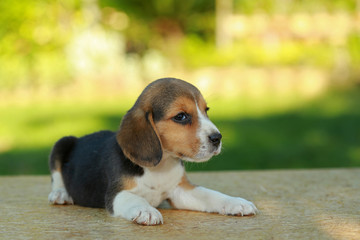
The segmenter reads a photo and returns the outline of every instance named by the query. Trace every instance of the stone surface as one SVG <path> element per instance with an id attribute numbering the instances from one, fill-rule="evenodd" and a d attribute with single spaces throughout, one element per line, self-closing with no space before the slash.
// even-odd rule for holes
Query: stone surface
<path id="1" fill-rule="evenodd" d="M 239 196 L 254 202 L 262 213 L 251 217 L 234 217 L 221 215 L 169 209 L 165 206 L 160 210 L 164 218 L 164 224 L 160 226 L 140 226 L 122 219 L 112 217 L 103 209 L 95 209 L 76 206 L 53 206 L 48 204 L 47 197 L 50 190 L 50 176 L 34 176 L 0 177 L 0 239 L 360 239 L 360 169 L 336 169 L 334 170 L 295 170 L 271 171 L 215 172 L 192 173 L 188 176 L 193 183 L 223 192 L 235 196 Z"/>

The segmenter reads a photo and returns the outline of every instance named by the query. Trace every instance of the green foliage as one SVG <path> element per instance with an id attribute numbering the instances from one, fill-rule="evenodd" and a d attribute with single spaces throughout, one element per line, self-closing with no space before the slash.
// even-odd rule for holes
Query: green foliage
<path id="1" fill-rule="evenodd" d="M 199 13 L 204 14 L 210 12 L 214 13 L 215 7 L 215 1 L 199 0 L 184 1 L 168 0 L 156 0 L 144 1 L 140 0 L 126 1 L 100 0 L 98 4 L 102 7 L 114 7 L 118 9 L 126 12 L 132 17 L 140 19 L 145 22 L 153 21 L 159 18 L 171 18 L 182 23 L 183 27 L 190 24 L 188 17 L 189 15 Z"/>
<path id="2" fill-rule="evenodd" d="M 196 35 L 189 35 L 183 40 L 179 53 L 187 66 L 191 68 L 199 68 L 209 66 L 229 66 L 233 65 L 264 66 L 300 66 L 305 65 L 322 68 L 329 68 L 333 67 L 335 58 L 335 48 L 328 44 L 308 45 L 298 42 L 287 41 L 275 48 L 269 49 L 257 41 L 251 40 L 245 40 L 234 46 L 219 50 L 210 42 L 204 41 Z M 357 45 L 356 39 L 353 38 L 351 48 L 358 48 L 360 45 Z M 353 53 L 356 60 L 357 53 Z M 355 60 L 352 64 L 357 66 Z"/>
<path id="3" fill-rule="evenodd" d="M 49 87 L 55 88 L 78 80 L 78 76 L 72 65 L 74 60 L 69 55 L 69 46 L 76 37 L 84 31 L 97 27 L 104 31 L 115 32 L 124 36 L 124 48 L 118 54 L 134 54 L 141 57 L 150 49 L 159 50 L 174 65 L 181 63 L 186 67 L 195 68 L 207 66 L 234 66 L 251 65 L 255 66 L 292 65 L 310 65 L 331 71 L 337 60 L 336 50 L 340 48 L 350 55 L 349 68 L 354 78 L 360 75 L 358 71 L 360 46 L 358 30 L 352 30 L 345 38 L 345 43 L 332 43 L 325 39 L 307 42 L 307 37 L 313 33 L 278 41 L 275 45 L 268 44 L 265 36 L 269 31 L 279 35 L 283 29 L 276 32 L 281 25 L 274 28 L 269 27 L 266 31 L 254 36 L 245 34 L 234 41 L 234 45 L 220 50 L 215 47 L 215 13 L 216 1 L 199 0 L 181 1 L 170 0 L 128 1 L 101 0 L 97 2 L 74 0 L 53 1 L 47 0 L 36 1 L 26 0 L 19 2 L 3 0 L 0 3 L 0 44 L 1 48 L 0 61 L 0 90 L 5 89 Z M 354 16 L 359 3 L 351 0 L 317 1 L 306 0 L 302 1 L 253 0 L 236 0 L 234 4 L 234 13 L 249 17 L 258 14 L 264 14 L 267 18 L 279 15 L 288 18 L 297 13 L 311 14 L 316 13 L 340 13 L 347 16 Z M 123 13 L 127 22 L 121 30 L 109 26 L 106 19 L 115 11 Z M 345 23 L 345 29 L 350 24 Z M 89 57 L 85 53 L 83 58 Z M 329 32 L 326 26 L 324 31 Z"/>
<path id="4" fill-rule="evenodd" d="M 305 11 L 305 12 L 328 11 L 341 10 L 355 12 L 356 10 L 356 1 L 348 0 L 334 0 L 330 1 L 324 0 L 319 0 L 315 1 L 311 0 L 291 0 L 287 1 L 275 0 L 260 0 L 256 1 L 248 0 L 235 0 L 234 3 L 236 10 L 243 13 L 250 14 L 257 12 L 266 12 L 271 14 L 275 13 L 284 12 L 289 13 Z"/>
<path id="5" fill-rule="evenodd" d="M 70 75 L 70 70 L 64 54 L 64 46 L 72 35 L 71 27 L 68 21 L 73 21 L 76 13 L 80 7 L 80 1 L 61 1 L 61 4 L 53 1 L 36 1 L 26 0 L 19 2 L 15 2 L 8 0 L 2 0 L 0 4 L 0 9 L 2 13 L 0 15 L 0 44 L 1 48 L 0 63 L 0 88 L 5 88 L 12 89 L 17 87 L 47 85 L 53 85 L 57 86 L 60 82 L 67 82 Z"/>
<path id="6" fill-rule="evenodd" d="M 353 34 L 349 36 L 347 44 L 351 58 L 352 61 L 354 66 L 359 66 L 360 64 L 360 34 L 358 33 L 353 33 Z"/>
<path id="7" fill-rule="evenodd" d="M 160 48 L 166 51 L 167 47 L 164 46 L 164 41 L 167 41 L 169 37 L 181 37 L 187 34 L 195 34 L 205 39 L 210 39 L 214 31 L 215 1 L 199 0 L 195 1 L 157 0 L 143 1 L 139 0 L 131 1 L 122 1 L 100 0 L 99 4 L 101 8 L 112 7 L 129 15 L 131 20 L 130 25 L 125 31 L 127 39 L 130 52 L 134 51 L 141 54 L 149 48 Z"/>

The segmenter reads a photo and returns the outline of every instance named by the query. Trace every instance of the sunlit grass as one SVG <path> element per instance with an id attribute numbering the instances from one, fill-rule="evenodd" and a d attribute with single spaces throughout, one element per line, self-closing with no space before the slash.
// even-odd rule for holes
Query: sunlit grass
<path id="1" fill-rule="evenodd" d="M 281 99 L 221 98 L 213 97 L 208 99 L 210 117 L 220 129 L 223 135 L 223 153 L 204 164 L 186 164 L 190 170 L 269 169 L 280 168 L 340 167 L 360 166 L 359 144 L 360 136 L 360 88 L 351 91 L 335 92 L 316 99 L 305 101 L 297 101 L 296 98 Z M 96 99 L 88 101 L 60 101 L 54 100 L 30 102 L 26 104 L 9 104 L 0 106 L 0 174 L 47 174 L 47 158 L 55 141 L 63 136 L 70 135 L 80 136 L 105 129 L 117 131 L 122 117 L 131 106 L 136 98 L 126 100 L 118 98 L 113 100 Z"/>
<path id="2" fill-rule="evenodd" d="M 62 136 L 73 134 L 79 136 L 87 133 L 92 129 L 95 131 L 107 125 L 117 118 L 119 122 L 126 109 L 115 102 L 110 104 L 106 102 L 97 101 L 84 103 L 60 102 L 53 102 L 49 102 L 28 104 L 24 106 L 4 106 L 0 107 L 2 114 L 0 121 L 1 143 L 8 142 L 5 144 L 12 148 L 15 147 L 28 148 L 48 145 L 49 141 L 53 141 Z"/>
<path id="3" fill-rule="evenodd" d="M 115 101 L 111 102 L 104 101 L 76 102 L 65 101 L 61 102 L 48 100 L 50 101 L 28 103 L 24 105 L 1 106 L 0 131 L 0 174 L 10 174 L 47 173 L 47 158 L 52 146 L 57 140 L 63 136 L 69 135 L 80 136 L 104 129 L 117 130 L 120 121 L 128 106 L 128 101 L 121 101 L 125 104 L 122 105 Z"/>

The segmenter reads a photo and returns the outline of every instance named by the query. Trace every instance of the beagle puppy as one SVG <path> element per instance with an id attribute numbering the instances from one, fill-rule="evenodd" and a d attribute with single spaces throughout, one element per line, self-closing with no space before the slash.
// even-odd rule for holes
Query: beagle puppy
<path id="1" fill-rule="evenodd" d="M 119 216 L 142 225 L 155 225 L 164 223 L 161 213 L 155 208 L 164 200 L 168 200 L 174 208 L 232 215 L 256 215 L 257 209 L 253 203 L 241 198 L 228 196 L 222 193 L 191 184 L 186 176 L 183 161 L 196 162 L 203 162 L 220 153 L 222 136 L 217 128 L 209 119 L 207 113 L 209 109 L 203 97 L 197 88 L 182 80 L 171 78 L 164 78 L 153 82 L 146 87 L 133 106 L 123 118 L 118 132 L 102 131 L 78 138 L 73 136 L 64 137 L 57 141 L 52 150 L 49 161 L 52 181 L 52 190 L 48 198 L 51 204 L 75 204 L 87 207 L 105 208 L 114 216 Z"/>

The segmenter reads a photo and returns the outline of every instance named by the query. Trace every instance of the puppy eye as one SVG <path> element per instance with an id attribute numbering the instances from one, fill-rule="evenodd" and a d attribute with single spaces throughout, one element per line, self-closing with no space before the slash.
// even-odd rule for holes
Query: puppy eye
<path id="1" fill-rule="evenodd" d="M 206 107 L 205 110 L 206 114 L 210 109 L 209 107 Z"/>
<path id="2" fill-rule="evenodd" d="M 180 122 L 181 121 L 185 121 L 187 118 L 187 114 L 182 112 L 178 114 L 173 118 L 173 119 Z"/>
<path id="3" fill-rule="evenodd" d="M 171 119 L 174 119 L 172 120 L 178 123 L 185 124 L 189 123 L 190 121 L 191 123 L 191 118 L 187 113 L 183 112 L 179 113 Z"/>

